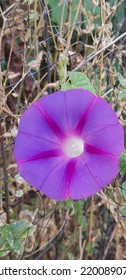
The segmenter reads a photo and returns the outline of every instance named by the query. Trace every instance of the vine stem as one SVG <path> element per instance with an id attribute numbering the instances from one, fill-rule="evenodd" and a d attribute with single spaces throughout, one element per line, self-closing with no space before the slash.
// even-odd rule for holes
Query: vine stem
<path id="1" fill-rule="evenodd" d="M 3 132 L 1 121 L 1 118 L 0 121 L 0 145 L 2 160 L 3 168 L 2 166 L 3 170 L 4 181 L 5 193 L 5 199 L 6 209 L 7 221 L 8 225 L 10 223 L 9 210 L 9 195 L 8 180 L 8 173 L 6 167 L 6 158 L 4 148 Z"/>
<path id="2" fill-rule="evenodd" d="M 51 78 L 50 63 L 50 47 L 49 38 L 48 27 L 49 23 L 48 18 L 48 7 L 45 0 L 41 0 L 41 2 L 40 2 L 44 12 L 44 17 L 43 15 L 45 23 L 44 29 L 44 33 L 46 45 L 46 50 L 47 66 L 47 75 L 48 83 L 51 83 Z M 51 94 L 52 92 L 51 88 L 48 88 L 48 93 Z"/>
<path id="3" fill-rule="evenodd" d="M 89 227 L 89 231 L 88 246 L 88 257 L 90 255 L 91 245 L 91 237 L 92 233 L 93 219 L 93 210 L 94 200 L 94 196 L 91 197 L 90 210 L 90 216 Z"/>

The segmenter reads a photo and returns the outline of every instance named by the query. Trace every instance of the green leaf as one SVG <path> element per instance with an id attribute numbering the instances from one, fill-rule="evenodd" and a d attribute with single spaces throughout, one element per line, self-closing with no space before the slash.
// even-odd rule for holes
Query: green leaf
<path id="1" fill-rule="evenodd" d="M 23 245 L 21 240 L 17 238 L 14 238 L 13 250 L 17 252 L 18 254 L 22 254 L 24 249 Z"/>
<path id="2" fill-rule="evenodd" d="M 62 85 L 61 84 L 61 89 L 64 90 L 73 89 L 77 87 L 75 87 L 71 84 L 70 83 L 66 83 Z"/>
<path id="3" fill-rule="evenodd" d="M 20 220 L 10 225 L 6 224 L 4 226 L 0 227 L 0 255 L 1 257 L 5 255 L 11 250 L 12 250 L 21 255 L 24 249 L 22 241 L 22 239 L 26 237 L 32 233 L 35 230 L 36 226 L 33 226 L 32 223 L 27 222 L 29 221 L 22 220 Z"/>
<path id="4" fill-rule="evenodd" d="M 69 209 L 70 208 L 72 207 L 73 209 L 73 200 L 71 199 L 67 199 L 66 201 L 66 205 Z"/>
<path id="5" fill-rule="evenodd" d="M 78 221 L 79 225 L 81 225 L 83 229 L 86 229 L 87 221 L 85 216 L 83 215 L 79 215 L 78 217 Z"/>
<path id="6" fill-rule="evenodd" d="M 125 88 L 126 88 L 126 79 L 120 74 L 118 79 L 119 79 L 120 84 Z"/>
<path id="7" fill-rule="evenodd" d="M 126 101 L 126 91 L 124 92 L 125 91 L 120 91 L 118 94 L 118 98 L 122 101 Z"/>
<path id="8" fill-rule="evenodd" d="M 0 235 L 0 248 L 3 246 L 5 239 L 3 235 Z"/>
<path id="9" fill-rule="evenodd" d="M 126 207 L 122 209 L 121 212 L 123 216 L 126 216 Z"/>
<path id="10" fill-rule="evenodd" d="M 118 30 L 119 26 L 120 26 L 124 19 L 124 13 L 125 15 L 124 9 L 124 5 L 121 4 L 121 0 L 120 3 L 120 5 L 117 0 L 115 1 L 116 0 L 113 1 L 115 6 L 116 8 L 117 6 L 115 16 L 113 18 L 113 30 L 117 30 L 116 29 Z"/>
<path id="11" fill-rule="evenodd" d="M 0 257 L 2 257 L 8 254 L 9 252 L 8 248 L 7 250 L 5 249 L 3 248 L 5 247 L 1 248 L 0 249 Z"/>
<path id="12" fill-rule="evenodd" d="M 78 215 L 83 214 L 84 210 L 83 211 L 84 205 L 84 201 L 82 200 L 78 200 L 80 201 L 75 201 L 74 206 L 75 215 L 80 216 Z"/>
<path id="13" fill-rule="evenodd" d="M 79 88 L 86 89 L 94 93 L 95 93 L 95 90 L 88 77 L 84 74 L 80 72 L 70 72 L 69 74 L 69 78 L 70 82 L 68 83 L 63 84 L 61 87 L 62 90 L 72 89 L 75 88 Z"/>
<path id="14" fill-rule="evenodd" d="M 51 13 L 54 21 L 60 26 L 61 22 L 61 17 L 63 20 L 63 24 L 66 22 L 68 10 L 69 9 L 66 3 L 66 5 L 65 5 L 65 1 L 53 0 L 48 0 L 48 5 L 52 8 Z M 84 0 L 84 6 L 86 10 L 86 15 L 87 13 L 88 17 L 91 16 L 92 16 L 92 24 L 96 24 L 101 25 L 101 19 L 100 6 L 98 5 L 96 6 L 92 5 L 92 0 Z M 73 25 L 73 23 L 75 18 L 78 5 L 78 0 L 74 0 L 72 1 L 71 14 L 71 19 L 69 23 L 69 25 Z M 85 25 L 89 26 L 88 25 L 88 21 L 85 15 Z M 76 22 L 79 22 L 80 20 L 80 15 L 79 13 L 77 20 L 76 18 Z M 77 28 L 75 24 L 75 29 Z M 63 2 L 64 4 L 62 4 Z"/>
<path id="15" fill-rule="evenodd" d="M 5 226 L 0 227 L 0 255 L 1 257 L 6 255 L 13 247 L 13 235 L 10 230 L 10 228 L 8 224 L 3 225 Z"/>
<path id="16" fill-rule="evenodd" d="M 125 200 L 126 200 L 126 181 L 122 183 L 121 190 L 122 195 Z"/>
<path id="17" fill-rule="evenodd" d="M 59 0 L 49 0 L 48 3 L 48 4 L 51 8 L 52 9 L 51 13 L 54 21 L 60 26 L 61 20 L 61 19 L 63 16 L 63 24 L 65 23 L 67 15 L 67 5 L 64 10 L 64 14 L 62 15 L 63 5 L 62 6 L 59 2 Z"/>
<path id="18" fill-rule="evenodd" d="M 26 225 L 28 223 L 24 220 L 20 220 L 10 225 L 11 230 L 13 233 L 14 234 L 18 235 L 23 229 Z"/>
<path id="19" fill-rule="evenodd" d="M 126 171 L 126 151 L 123 153 L 122 154 L 120 157 L 120 171 L 121 175 L 125 173 Z"/>
<path id="20" fill-rule="evenodd" d="M 20 238 L 24 238 L 34 232 L 35 228 L 36 227 L 31 224 L 33 223 L 30 223 L 24 220 L 19 220 L 21 221 L 18 221 L 15 223 L 11 225 L 10 226 L 13 233 L 15 235 Z"/>
<path id="21" fill-rule="evenodd" d="M 6 224 L 2 227 L 0 227 L 0 245 L 3 241 L 3 243 L 8 243 L 10 248 L 13 244 L 13 234 L 11 232 L 8 224 Z"/>

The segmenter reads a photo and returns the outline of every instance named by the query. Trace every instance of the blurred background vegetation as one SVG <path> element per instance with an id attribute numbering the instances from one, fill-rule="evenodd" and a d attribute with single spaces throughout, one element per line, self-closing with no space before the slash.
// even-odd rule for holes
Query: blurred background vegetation
<path id="1" fill-rule="evenodd" d="M 91 82 L 96 94 L 101 96 L 107 100 L 116 112 L 120 121 L 126 133 L 126 13 L 126 1 L 122 0 L 52 0 L 7 0 L 0 0 L 0 259 L 7 259 L 126 259 L 126 152 L 122 154 L 120 160 L 120 171 L 116 179 L 99 193 L 92 197 L 84 200 L 76 201 L 69 200 L 57 202 L 48 198 L 29 185 L 19 176 L 13 156 L 13 147 L 18 128 L 20 117 L 30 103 L 45 95 L 50 94 L 61 88 L 63 82 L 71 81 L 71 76 L 76 70 L 87 75 Z"/>

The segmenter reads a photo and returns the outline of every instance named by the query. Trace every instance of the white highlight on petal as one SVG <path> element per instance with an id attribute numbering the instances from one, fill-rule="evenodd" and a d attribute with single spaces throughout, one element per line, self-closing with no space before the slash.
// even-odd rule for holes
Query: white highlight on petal
<path id="1" fill-rule="evenodd" d="M 80 156 L 84 151 L 84 141 L 80 138 L 73 136 L 71 137 L 70 137 L 66 140 L 65 140 L 63 148 L 66 155 L 70 158 L 72 158 Z"/>

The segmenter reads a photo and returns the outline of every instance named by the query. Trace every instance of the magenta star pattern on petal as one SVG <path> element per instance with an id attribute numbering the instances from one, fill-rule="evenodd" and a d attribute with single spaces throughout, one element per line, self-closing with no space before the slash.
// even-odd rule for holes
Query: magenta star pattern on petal
<path id="1" fill-rule="evenodd" d="M 20 175 L 31 185 L 35 187 L 49 197 L 58 200 L 62 200 L 68 198 L 75 199 L 82 199 L 90 196 L 98 192 L 115 178 L 119 170 L 119 157 L 124 148 L 124 133 L 122 128 L 115 113 L 109 104 L 100 97 L 96 96 L 87 90 L 79 89 L 71 89 L 73 90 L 60 91 L 42 98 L 30 106 L 22 116 L 20 121 L 19 128 L 15 143 L 14 154 Z"/>

